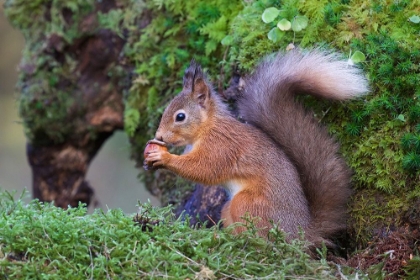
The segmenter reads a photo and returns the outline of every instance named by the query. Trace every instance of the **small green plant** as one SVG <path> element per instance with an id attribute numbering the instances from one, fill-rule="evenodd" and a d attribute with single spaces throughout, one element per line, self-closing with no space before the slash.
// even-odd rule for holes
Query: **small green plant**
<path id="1" fill-rule="evenodd" d="M 299 32 L 306 28 L 308 24 L 308 17 L 300 15 L 296 15 L 289 21 L 285 16 L 287 15 L 284 10 L 280 10 L 274 7 L 266 8 L 262 14 L 262 21 L 268 24 L 273 23 L 276 19 L 277 23 L 276 26 L 271 29 L 268 33 L 268 37 L 272 42 L 277 42 L 283 37 L 285 32 L 290 30 L 294 32 Z"/>
<path id="2" fill-rule="evenodd" d="M 352 54 L 353 53 L 350 53 L 348 61 L 349 65 L 353 65 L 359 63 L 364 62 L 366 59 L 365 55 L 360 51 L 356 51 Z"/>
<path id="3" fill-rule="evenodd" d="M 419 24 L 420 22 L 420 16 L 416 15 L 414 15 L 409 18 L 410 22 L 417 24 Z"/>

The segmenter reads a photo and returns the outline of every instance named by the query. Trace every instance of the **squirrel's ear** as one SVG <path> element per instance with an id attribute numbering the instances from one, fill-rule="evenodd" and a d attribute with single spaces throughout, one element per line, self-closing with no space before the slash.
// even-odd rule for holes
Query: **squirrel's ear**
<path id="1" fill-rule="evenodd" d="M 198 102 L 202 107 L 205 107 L 205 104 L 209 97 L 211 92 L 204 75 L 200 65 L 193 59 L 190 64 L 190 65 L 185 71 L 183 80 L 184 86 L 184 90 L 190 91 L 192 95 Z"/>
<path id="2" fill-rule="evenodd" d="M 201 78 L 196 80 L 195 79 L 192 94 L 193 96 L 198 102 L 202 107 L 206 107 L 205 105 L 207 102 L 210 96 L 210 91 L 208 86 L 203 78 Z"/>

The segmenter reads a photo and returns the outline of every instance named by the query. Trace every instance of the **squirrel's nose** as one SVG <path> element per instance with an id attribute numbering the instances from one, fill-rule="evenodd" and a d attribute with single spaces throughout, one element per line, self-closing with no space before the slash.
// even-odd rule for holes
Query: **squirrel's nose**
<path id="1" fill-rule="evenodd" d="M 161 133 L 160 134 L 158 130 L 155 135 L 155 138 L 156 140 L 164 142 L 163 139 L 163 137 Z"/>

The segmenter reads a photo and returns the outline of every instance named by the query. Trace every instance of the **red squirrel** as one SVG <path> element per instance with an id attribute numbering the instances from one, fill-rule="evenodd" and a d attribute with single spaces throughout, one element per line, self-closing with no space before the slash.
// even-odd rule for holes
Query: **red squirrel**
<path id="1" fill-rule="evenodd" d="M 180 155 L 171 154 L 165 148 L 148 151 L 145 163 L 156 168 L 164 168 L 192 181 L 206 185 L 224 185 L 230 193 L 230 199 L 222 209 L 223 226 L 228 226 L 236 222 L 245 223 L 244 215 L 255 217 L 259 235 L 266 237 L 273 223 L 288 233 L 290 237 L 296 237 L 300 229 L 304 230 L 306 238 L 314 244 L 329 243 L 332 237 L 346 228 L 347 203 L 351 193 L 351 171 L 339 153 L 339 145 L 318 122 L 295 98 L 299 93 L 335 100 L 344 100 L 358 97 L 368 92 L 368 84 L 361 71 L 338 58 L 337 54 L 315 50 L 307 51 L 295 50 L 265 58 L 250 75 L 244 78 L 244 87 L 237 101 L 240 120 L 232 115 L 227 106 L 216 92 L 198 64 L 193 61 L 186 70 L 183 80 L 183 89 L 170 103 L 163 114 L 155 139 L 174 146 L 192 146 L 187 153 Z M 234 229 L 235 234 L 243 231 L 245 227 L 240 225 Z"/>

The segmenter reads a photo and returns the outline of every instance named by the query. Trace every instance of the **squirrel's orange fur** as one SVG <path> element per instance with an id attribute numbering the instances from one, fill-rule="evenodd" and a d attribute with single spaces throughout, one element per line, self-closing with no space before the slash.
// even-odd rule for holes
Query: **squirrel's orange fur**
<path id="1" fill-rule="evenodd" d="M 241 122 L 233 116 L 215 92 L 199 66 L 194 61 L 185 73 L 183 90 L 172 101 L 165 111 L 156 134 L 156 139 L 175 146 L 191 145 L 189 152 L 182 155 L 175 155 L 163 150 L 151 152 L 145 160 L 154 166 L 167 169 L 187 179 L 207 185 L 225 185 L 231 194 L 231 200 L 223 207 L 222 216 L 224 226 L 243 221 L 242 217 L 247 213 L 257 218 L 257 226 L 261 235 L 266 236 L 273 222 L 294 237 L 301 228 L 309 240 L 317 244 L 323 241 L 328 242 L 332 236 L 346 227 L 346 204 L 351 193 L 350 184 L 351 172 L 338 153 L 339 146 L 318 123 L 295 99 L 296 94 L 309 94 L 325 98 L 343 100 L 359 96 L 368 91 L 367 82 L 358 69 L 350 66 L 334 54 L 313 50 L 305 53 L 296 50 L 267 58 L 245 79 L 245 84 L 237 103 Z M 236 232 L 244 230 L 238 226 Z"/>

